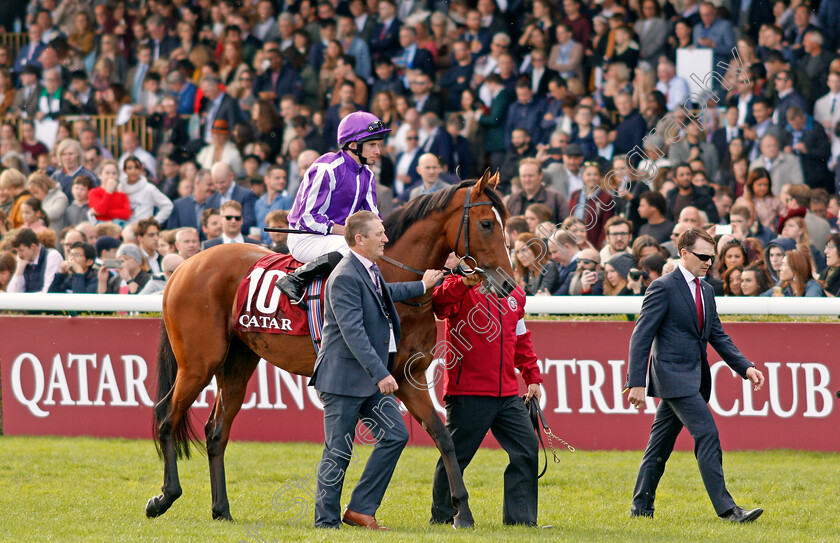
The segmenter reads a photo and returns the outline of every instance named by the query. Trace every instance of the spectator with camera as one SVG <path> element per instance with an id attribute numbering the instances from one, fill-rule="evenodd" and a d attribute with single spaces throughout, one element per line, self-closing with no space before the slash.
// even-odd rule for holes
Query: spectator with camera
<path id="1" fill-rule="evenodd" d="M 667 262 L 660 254 L 651 254 L 642 258 L 639 262 L 638 266 L 630 269 L 627 276 L 627 287 L 631 290 L 633 295 L 644 295 L 647 288 L 652 282 L 663 275 L 663 268 Z"/>
<path id="2" fill-rule="evenodd" d="M 98 269 L 94 265 L 96 254 L 94 246 L 83 242 L 74 242 L 54 278 L 48 292 L 57 293 L 96 293 L 98 285 Z"/>
<path id="3" fill-rule="evenodd" d="M 119 247 L 116 255 L 118 262 L 105 260 L 97 275 L 98 281 L 97 292 L 113 294 L 138 294 L 152 277 L 147 260 L 140 248 L 135 245 L 124 244 Z M 119 272 L 112 275 L 109 270 L 115 269 Z"/>
<path id="4" fill-rule="evenodd" d="M 571 278 L 569 289 L 569 295 L 603 295 L 603 286 L 604 274 L 600 264 L 601 260 L 598 251 L 588 248 L 582 250 L 577 260 L 577 269 Z"/>

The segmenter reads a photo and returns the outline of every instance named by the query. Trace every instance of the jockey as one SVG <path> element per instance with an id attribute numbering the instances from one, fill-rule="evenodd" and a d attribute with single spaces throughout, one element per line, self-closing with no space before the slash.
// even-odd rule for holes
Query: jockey
<path id="1" fill-rule="evenodd" d="M 308 232 L 289 234 L 287 242 L 291 255 L 296 259 L 307 264 L 279 279 L 276 284 L 295 304 L 303 299 L 306 284 L 317 277 L 327 275 L 349 251 L 344 235 L 344 223 L 349 216 L 360 210 L 372 211 L 378 215 L 375 180 L 369 165 L 374 164 L 381 154 L 380 143 L 391 130 L 375 115 L 361 110 L 344 116 L 337 129 L 338 152 L 326 153 L 316 160 L 306 172 L 288 217 L 290 228 Z"/>

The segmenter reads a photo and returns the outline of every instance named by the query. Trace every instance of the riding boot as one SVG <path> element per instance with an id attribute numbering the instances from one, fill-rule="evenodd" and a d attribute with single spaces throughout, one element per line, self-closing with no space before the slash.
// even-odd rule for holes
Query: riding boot
<path id="1" fill-rule="evenodd" d="M 293 304 L 301 304 L 305 309 L 306 305 L 303 299 L 307 285 L 316 278 L 326 276 L 336 267 L 343 257 L 343 254 L 337 251 L 334 251 L 321 256 L 297 269 L 292 273 L 284 276 L 277 280 L 276 285 L 283 293 L 287 295 Z"/>

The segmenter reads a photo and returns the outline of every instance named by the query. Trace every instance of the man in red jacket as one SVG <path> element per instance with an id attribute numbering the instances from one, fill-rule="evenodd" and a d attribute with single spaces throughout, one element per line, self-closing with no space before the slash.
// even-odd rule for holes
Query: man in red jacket
<path id="1" fill-rule="evenodd" d="M 469 464 L 489 429 L 508 454 L 510 461 L 505 471 L 504 482 L 503 524 L 536 525 L 538 496 L 538 442 L 525 405 L 518 395 L 518 384 L 515 369 L 519 369 L 528 388 L 527 398 L 539 402 L 541 377 L 529 332 L 525 327 L 524 318 L 525 294 L 518 288 L 505 300 L 486 294 L 478 285 L 480 278 L 476 274 L 465 277 L 451 276 L 435 289 L 432 302 L 436 315 L 446 321 L 447 360 L 444 386 L 447 417 L 446 425 L 452 436 L 459 466 L 463 472 Z M 434 476 L 431 523 L 452 523 L 455 512 L 443 463 L 439 459 Z"/>

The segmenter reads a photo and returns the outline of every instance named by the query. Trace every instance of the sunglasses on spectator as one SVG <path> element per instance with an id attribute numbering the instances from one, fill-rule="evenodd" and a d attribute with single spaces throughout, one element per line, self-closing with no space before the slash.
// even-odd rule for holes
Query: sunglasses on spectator
<path id="1" fill-rule="evenodd" d="M 242 220 L 242 216 L 234 216 L 227 215 L 223 216 L 224 219 L 230 221 L 238 221 Z"/>
<path id="2" fill-rule="evenodd" d="M 715 258 L 715 255 L 701 254 L 696 253 L 692 251 L 687 251 L 692 254 L 696 257 L 703 262 L 710 262 L 708 261 L 714 262 Z"/>
<path id="3" fill-rule="evenodd" d="M 406 139 L 409 140 L 417 140 L 419 139 L 418 136 L 407 136 Z"/>
<path id="4" fill-rule="evenodd" d="M 586 265 L 597 264 L 597 262 L 593 260 L 589 259 L 579 259 L 578 261 L 583 264 Z"/>

